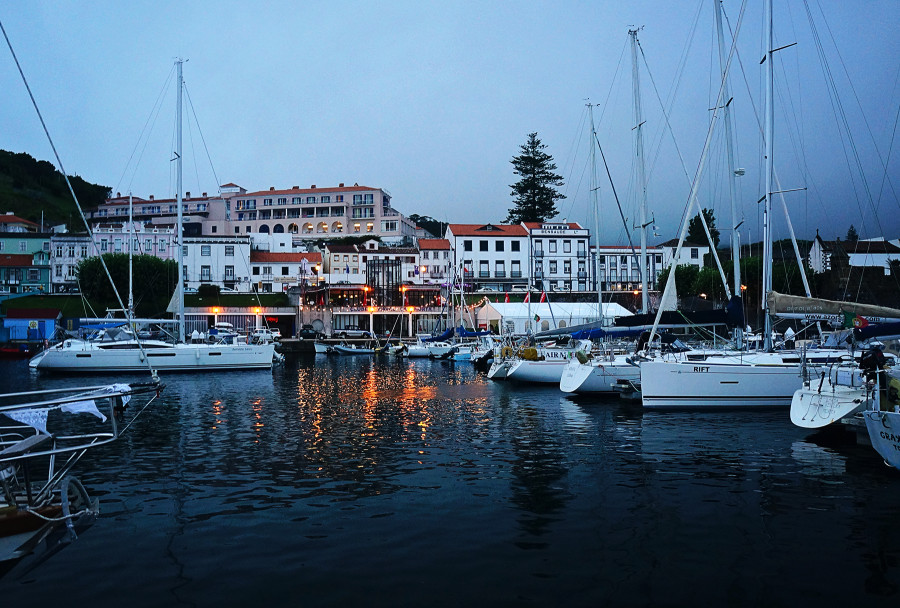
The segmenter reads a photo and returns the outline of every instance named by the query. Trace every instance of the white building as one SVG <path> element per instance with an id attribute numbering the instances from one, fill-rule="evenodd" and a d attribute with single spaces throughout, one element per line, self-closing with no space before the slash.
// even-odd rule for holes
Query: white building
<path id="1" fill-rule="evenodd" d="M 249 293 L 258 279 L 252 275 L 250 266 L 251 242 L 249 237 L 185 237 L 183 249 L 183 268 L 185 289 L 196 289 L 202 284 L 212 284 L 227 289 Z"/>
<path id="2" fill-rule="evenodd" d="M 633 314 L 617 303 L 603 303 L 601 314 L 596 303 L 569 302 L 549 302 L 540 303 L 508 303 L 488 302 L 476 310 L 476 322 L 481 329 L 491 328 L 496 332 L 504 335 L 533 333 L 595 322 L 603 320 L 605 324 L 612 325 L 615 318 Z"/>
<path id="3" fill-rule="evenodd" d="M 697 266 L 701 270 L 704 266 L 704 256 L 710 252 L 710 247 L 697 244 L 685 241 L 682 246 L 677 265 L 692 265 Z M 674 259 L 678 243 L 678 239 L 672 239 L 658 245 L 657 248 L 662 250 L 663 256 L 663 264 L 662 268 L 668 268 Z"/>
<path id="4" fill-rule="evenodd" d="M 487 290 L 508 291 L 518 288 L 525 289 L 529 282 L 529 264 L 530 260 L 529 233 L 523 225 L 464 224 L 449 224 L 445 234 L 452 250 L 453 266 L 457 272 L 462 272 L 467 291 Z"/>
<path id="5" fill-rule="evenodd" d="M 599 246 L 592 251 L 597 263 L 597 277 L 602 291 L 607 292 L 642 290 L 642 281 L 640 271 L 640 247 L 620 246 Z M 664 248 L 660 247 L 647 247 L 647 264 L 648 290 L 653 291 L 657 289 L 657 278 L 663 268 Z"/>
<path id="6" fill-rule="evenodd" d="M 849 265 L 857 267 L 881 267 L 886 275 L 890 273 L 890 263 L 894 260 L 900 260 L 900 241 L 887 241 L 882 238 L 854 241 L 843 241 L 839 239 L 832 241 L 824 241 L 817 233 L 809 252 L 808 263 L 813 270 L 820 273 L 830 270 L 832 265 L 832 258 L 835 253 L 845 253 L 849 259 Z"/>
<path id="7" fill-rule="evenodd" d="M 530 237 L 534 288 L 539 291 L 586 291 L 593 288 L 590 284 L 589 261 L 588 253 L 590 237 L 590 232 L 575 222 L 547 222 L 523 223 Z"/>
<path id="8" fill-rule="evenodd" d="M 453 259 L 450 241 L 446 239 L 431 239 L 419 238 L 418 243 L 420 256 L 419 279 L 424 284 L 432 283 L 443 284 L 449 280 Z"/>

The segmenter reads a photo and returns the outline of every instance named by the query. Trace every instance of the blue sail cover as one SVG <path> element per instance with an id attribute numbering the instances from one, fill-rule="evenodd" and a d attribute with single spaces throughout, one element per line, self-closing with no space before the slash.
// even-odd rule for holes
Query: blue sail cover
<path id="1" fill-rule="evenodd" d="M 422 338 L 422 342 L 446 341 L 453 337 L 454 333 L 454 328 L 448 328 L 444 333 L 438 336 L 433 336 L 429 338 Z"/>
<path id="2" fill-rule="evenodd" d="M 455 330 L 457 336 L 464 337 L 475 337 L 489 335 L 491 334 L 491 330 L 475 331 L 466 330 L 464 326 L 460 326 Z"/>
<path id="3" fill-rule="evenodd" d="M 888 323 L 871 324 L 863 328 L 854 329 L 853 332 L 857 341 L 863 341 L 870 338 L 900 335 L 900 322 L 886 322 Z"/>
<path id="4" fill-rule="evenodd" d="M 571 334 L 573 339 L 580 340 L 584 339 L 591 340 L 606 337 L 631 337 L 638 336 L 649 327 L 644 326 L 640 326 L 632 328 L 614 328 L 610 327 L 604 328 L 594 328 L 581 330 Z"/>

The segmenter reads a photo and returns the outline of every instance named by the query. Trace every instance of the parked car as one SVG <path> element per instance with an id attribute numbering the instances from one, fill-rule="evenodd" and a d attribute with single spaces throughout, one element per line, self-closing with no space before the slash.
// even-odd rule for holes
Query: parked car
<path id="1" fill-rule="evenodd" d="M 333 331 L 332 337 L 347 338 L 372 338 L 373 336 L 369 331 L 353 325 L 338 329 Z"/>
<path id="2" fill-rule="evenodd" d="M 280 328 L 260 328 L 253 331 L 250 338 L 257 341 L 271 341 L 280 340 L 281 336 Z"/>
<path id="3" fill-rule="evenodd" d="M 297 334 L 297 338 L 307 340 L 305 339 L 313 340 L 325 338 L 325 336 L 322 332 L 316 331 L 312 324 L 304 324 L 298 332 Z"/>

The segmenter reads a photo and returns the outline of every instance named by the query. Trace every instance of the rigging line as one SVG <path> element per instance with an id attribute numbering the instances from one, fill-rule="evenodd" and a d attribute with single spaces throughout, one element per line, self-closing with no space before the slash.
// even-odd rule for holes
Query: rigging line
<path id="1" fill-rule="evenodd" d="M 860 175 L 860 179 L 874 214 L 876 223 L 882 235 L 885 234 L 879 219 L 863 168 L 858 149 L 855 143 L 843 105 L 840 99 L 832 71 L 825 55 L 824 48 L 807 1 L 804 0 L 804 6 L 806 10 L 816 48 L 821 60 L 826 79 L 826 83 L 832 89 L 839 113 L 840 122 L 846 130 L 846 136 Z M 863 221 L 865 216 L 863 213 Z"/>
<path id="2" fill-rule="evenodd" d="M 570 149 L 569 154 L 571 161 L 569 172 L 569 178 L 566 183 L 564 194 L 568 195 L 571 182 L 575 167 L 575 162 L 577 159 L 577 149 L 580 147 L 583 136 L 582 129 L 583 131 L 587 113 L 586 110 L 582 112 L 582 118 L 579 127 L 579 133 L 573 144 L 573 148 Z M 572 196 L 566 196 L 570 200 L 568 212 L 565 217 L 572 217 L 577 195 L 580 190 L 581 179 L 575 192 Z M 582 181 L 584 172 L 582 170 Z M 566 164 L 569 164 L 568 159 Z"/>
<path id="3" fill-rule="evenodd" d="M 188 136 L 192 159 L 194 160 L 193 164 L 198 193 L 202 193 L 202 188 L 199 175 L 199 164 L 196 160 L 195 143 L 193 137 L 192 124 L 190 120 L 187 121 L 188 131 Z"/>
<path id="4" fill-rule="evenodd" d="M 654 79 L 642 47 L 638 39 L 637 44 L 646 68 L 653 90 L 660 105 L 666 127 L 670 134 L 684 174 L 689 186 L 691 180 L 682 154 L 675 138 L 675 135 L 670 122 L 669 114 L 662 102 Z M 661 145 L 657 147 L 653 162 L 651 163 L 650 174 L 652 173 L 661 149 Z"/>
<path id="5" fill-rule="evenodd" d="M 168 75 L 163 84 L 142 128 L 138 138 L 120 177 L 116 185 L 116 191 L 122 183 L 134 157 L 141 145 L 142 140 L 144 140 L 144 144 L 135 166 L 135 171 L 140 162 L 148 141 L 143 139 L 151 122 L 155 123 L 157 117 L 162 106 L 162 101 L 174 76 L 175 70 L 174 64 L 170 69 Z M 129 190 L 135 174 L 133 172 L 129 183 Z"/>
<path id="6" fill-rule="evenodd" d="M 670 113 L 674 106 L 677 95 L 684 77 L 684 73 L 699 21 L 704 0 L 698 0 L 697 7 L 694 16 L 693 22 L 684 45 L 682 47 L 682 53 L 679 59 L 669 98 L 665 104 L 660 103 L 665 114 L 667 106 Z M 653 139 L 654 143 L 651 147 L 656 150 L 650 170 L 651 175 L 659 157 L 664 130 L 660 127 Z M 647 65 L 646 57 L 645 60 L 645 65 Z M 643 55 L 643 49 L 641 51 Z"/>
<path id="7" fill-rule="evenodd" d="M 185 84 L 185 93 L 192 113 L 205 150 L 217 185 L 217 191 L 221 192 L 220 188 L 221 184 L 218 177 L 204 136 L 200 124 L 199 119 L 193 105 L 187 86 Z"/>
<path id="8" fill-rule="evenodd" d="M 628 38 L 626 37 L 619 57 L 613 77 L 610 82 L 610 87 L 609 89 L 598 119 L 598 123 L 602 123 L 603 117 L 608 106 L 612 92 L 618 77 L 624 55 L 628 45 Z"/>
<path id="9" fill-rule="evenodd" d="M 867 131 L 872 141 L 872 144 L 878 158 L 882 165 L 887 177 L 887 163 L 882 157 L 873 133 L 861 104 L 860 99 L 834 37 L 833 33 L 822 9 L 821 5 L 818 5 L 819 10 L 822 15 L 822 20 L 830 38 L 839 62 L 843 70 L 858 107 Z M 889 177 L 888 176 L 887 180 L 892 192 L 893 192 L 896 200 L 897 194 Z"/>
<path id="10" fill-rule="evenodd" d="M 620 216 L 622 220 L 628 242 L 633 255 L 637 256 L 633 242 L 631 237 L 631 233 L 628 228 L 627 220 L 624 215 L 611 175 L 602 147 L 595 133 L 593 135 L 596 142 L 608 176 L 614 197 L 616 201 Z"/>
<path id="11" fill-rule="evenodd" d="M 64 168 L 60 157 L 36 101 L 17 56 L 12 46 L 2 22 L 0 20 L 0 28 L 12 55 L 15 63 L 52 150 L 68 188 L 72 196 L 79 215 L 89 235 L 93 235 L 82 209 L 68 175 Z M 100 258 L 100 262 L 109 281 L 120 308 L 126 311 L 126 319 L 129 325 L 133 325 L 131 313 L 126 308 L 115 285 L 106 262 L 100 253 L 98 245 L 92 236 L 91 241 Z M 138 344 L 151 375 L 156 379 L 156 373 L 144 351 L 143 345 L 138 339 Z"/>

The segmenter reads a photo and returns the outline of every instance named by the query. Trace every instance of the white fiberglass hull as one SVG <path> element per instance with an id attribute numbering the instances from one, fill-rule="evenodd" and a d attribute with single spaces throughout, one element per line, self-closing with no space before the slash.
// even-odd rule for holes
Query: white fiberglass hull
<path id="1" fill-rule="evenodd" d="M 873 446 L 886 463 L 900 470 L 900 412 L 874 411 L 868 410 L 863 412 L 870 440 Z"/>
<path id="2" fill-rule="evenodd" d="M 764 362 L 739 361 L 737 357 L 727 357 L 720 360 L 699 362 L 679 362 L 649 361 L 642 363 L 640 368 L 642 399 L 644 408 L 723 408 L 786 407 L 790 405 L 794 394 L 802 385 L 800 365 L 780 363 L 776 357 Z"/>
<path id="3" fill-rule="evenodd" d="M 533 361 L 529 360 L 518 360 L 512 363 L 507 372 L 506 379 L 519 382 L 559 384 L 564 369 L 569 361 L 564 359 L 554 360 Z"/>
<path id="4" fill-rule="evenodd" d="M 505 359 L 501 360 L 495 358 L 487 374 L 488 379 L 497 380 L 506 380 L 508 372 L 514 360 Z"/>
<path id="5" fill-rule="evenodd" d="M 588 393 L 601 394 L 618 394 L 616 387 L 620 379 L 636 382 L 640 379 L 640 368 L 627 362 L 624 355 L 615 356 L 612 361 L 593 359 L 583 364 L 576 358 L 571 359 L 563 370 L 560 382 L 560 388 L 562 392 L 584 394 Z"/>
<path id="6" fill-rule="evenodd" d="M 274 344 L 244 344 L 228 345 L 184 344 L 162 347 L 146 347 L 143 352 L 137 348 L 103 348 L 95 344 L 71 340 L 49 348 L 30 361 L 30 366 L 41 371 L 64 373 L 147 372 L 149 363 L 156 371 L 203 371 L 269 369 L 273 366 Z"/>
<path id="7" fill-rule="evenodd" d="M 858 369 L 855 372 L 854 384 L 833 383 L 831 378 L 814 379 L 795 392 L 791 404 L 791 423 L 803 428 L 821 428 L 862 410 L 870 396 Z"/>

